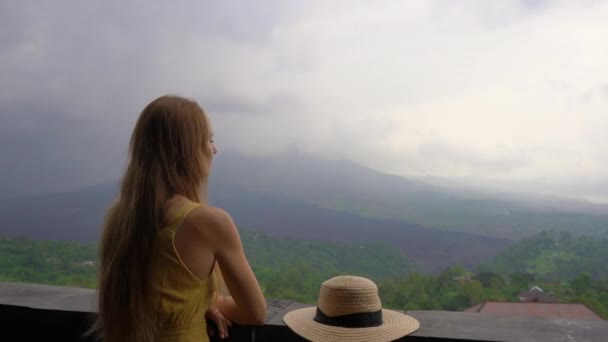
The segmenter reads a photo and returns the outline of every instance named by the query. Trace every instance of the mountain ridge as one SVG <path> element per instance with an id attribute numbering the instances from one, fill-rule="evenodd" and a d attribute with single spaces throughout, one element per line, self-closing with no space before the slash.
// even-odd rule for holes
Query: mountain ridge
<path id="1" fill-rule="evenodd" d="M 506 201 L 467 196 L 423 183 L 381 173 L 349 161 L 326 161 L 299 155 L 268 158 L 247 157 L 236 154 L 225 153 L 215 159 L 209 186 L 209 202 L 230 212 L 239 227 L 279 237 L 352 243 L 383 242 L 392 244 L 425 271 L 436 272 L 455 264 L 472 267 L 490 258 L 516 240 L 548 228 L 555 229 L 565 225 L 578 234 L 603 235 L 608 224 L 608 217 L 558 212 L 545 212 L 531 211 L 524 206 Z M 8 235 L 27 235 L 39 239 L 94 241 L 98 239 L 105 212 L 119 190 L 116 182 L 87 187 L 79 190 L 19 199 L 0 201 L 1 232 Z"/>

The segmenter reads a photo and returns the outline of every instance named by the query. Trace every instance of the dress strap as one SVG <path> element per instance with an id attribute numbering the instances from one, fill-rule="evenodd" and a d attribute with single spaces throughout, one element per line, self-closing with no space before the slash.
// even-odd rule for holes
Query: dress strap
<path id="1" fill-rule="evenodd" d="M 173 225 L 178 222 L 182 220 L 186 216 L 194 209 L 197 207 L 201 206 L 201 204 L 196 202 L 188 201 L 171 217 L 170 225 Z"/>

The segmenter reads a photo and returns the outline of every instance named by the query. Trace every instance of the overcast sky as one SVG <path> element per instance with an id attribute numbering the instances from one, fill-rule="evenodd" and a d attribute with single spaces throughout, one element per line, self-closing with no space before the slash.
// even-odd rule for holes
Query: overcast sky
<path id="1" fill-rule="evenodd" d="M 213 120 L 220 150 L 238 150 L 247 154 L 265 155 L 293 149 L 325 158 L 348 158 L 375 169 L 408 176 L 430 176 L 509 188 L 608 198 L 608 1 L 481 0 L 477 1 L 151 1 L 77 0 L 31 1 L 0 1 L 0 197 L 59 190 L 116 179 L 122 171 L 128 139 L 137 116 L 146 103 L 167 92 L 197 98 Z"/>

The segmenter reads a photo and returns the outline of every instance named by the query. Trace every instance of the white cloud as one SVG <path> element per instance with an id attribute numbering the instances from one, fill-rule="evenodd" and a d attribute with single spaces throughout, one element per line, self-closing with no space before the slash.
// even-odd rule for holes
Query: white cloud
<path id="1" fill-rule="evenodd" d="M 100 127 L 123 127 L 113 132 L 114 141 L 125 141 L 130 125 L 145 102 L 162 93 L 174 92 L 198 98 L 213 118 L 221 148 L 236 148 L 247 153 L 266 154 L 294 147 L 325 157 L 348 157 L 374 168 L 402 174 L 524 181 L 541 177 L 556 182 L 575 182 L 581 179 L 602 179 L 608 172 L 607 112 L 608 46 L 604 41 L 608 34 L 608 1 L 415 1 L 259 2 L 254 6 L 241 2 L 203 3 L 194 1 L 179 7 L 163 3 L 80 2 L 68 16 L 60 4 L 45 9 L 29 5 L 22 11 L 4 11 L 24 16 L 13 23 L 15 35 L 0 37 L 6 48 L 0 55 L 0 72 L 10 77 L 0 81 L 0 105 L 13 99 L 42 98 L 65 104 L 65 115 L 74 118 L 91 115 Z"/>

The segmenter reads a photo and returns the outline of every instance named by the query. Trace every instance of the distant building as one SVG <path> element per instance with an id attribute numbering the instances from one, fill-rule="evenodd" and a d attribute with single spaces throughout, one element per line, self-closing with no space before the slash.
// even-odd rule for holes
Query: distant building
<path id="1" fill-rule="evenodd" d="M 543 317 L 560 318 L 576 320 L 602 320 L 602 318 L 583 304 L 548 303 L 528 302 L 493 302 L 489 301 L 464 310 L 466 312 L 474 312 L 486 314 L 529 316 Z"/>
<path id="2" fill-rule="evenodd" d="M 542 289 L 538 286 L 534 286 L 528 291 L 521 292 L 518 296 L 520 302 L 548 303 L 560 303 L 559 299 L 554 296 L 553 294 L 549 293 L 544 293 Z"/>

